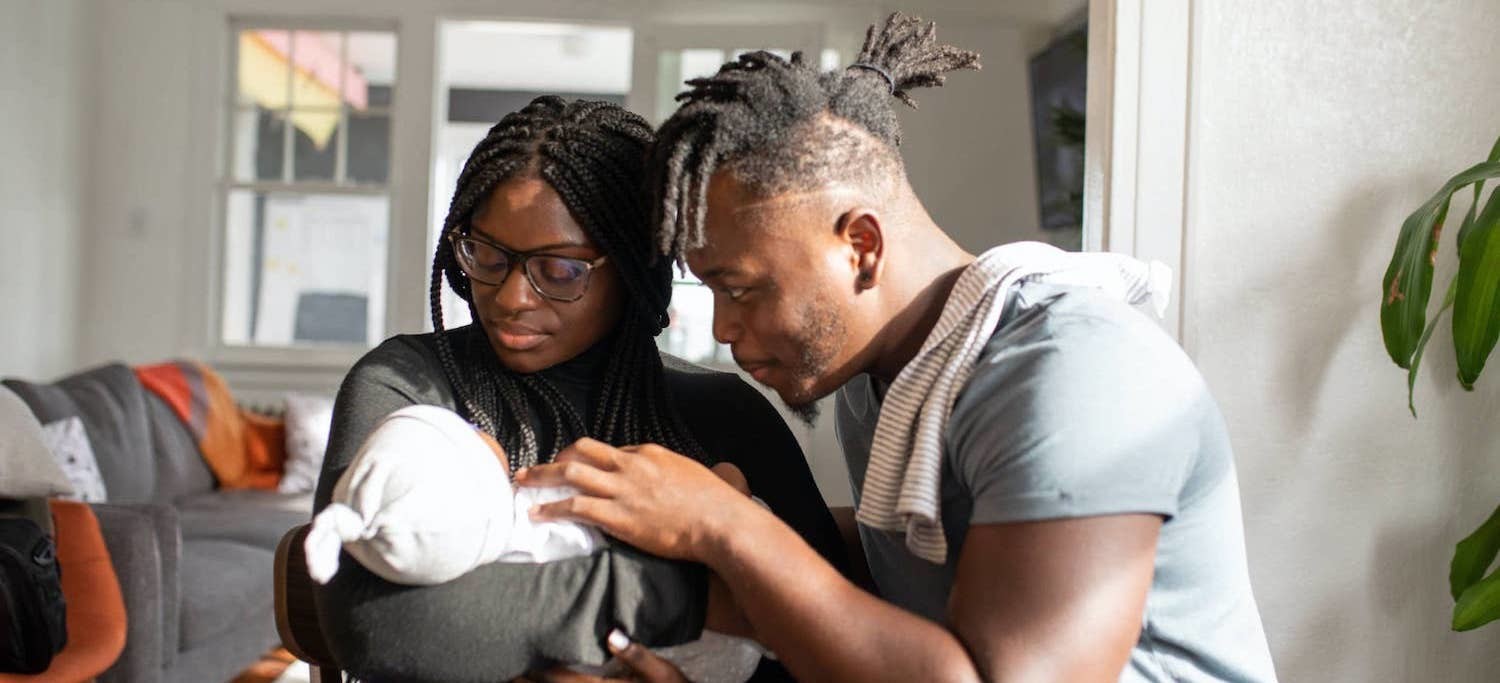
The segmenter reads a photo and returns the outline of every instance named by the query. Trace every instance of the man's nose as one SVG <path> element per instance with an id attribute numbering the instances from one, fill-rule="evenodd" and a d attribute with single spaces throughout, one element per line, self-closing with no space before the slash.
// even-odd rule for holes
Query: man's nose
<path id="1" fill-rule="evenodd" d="M 721 306 L 716 303 L 713 310 L 712 332 L 716 341 L 722 344 L 731 345 L 740 339 L 743 333 L 743 328 L 737 315 L 727 310 L 727 307 Z"/>

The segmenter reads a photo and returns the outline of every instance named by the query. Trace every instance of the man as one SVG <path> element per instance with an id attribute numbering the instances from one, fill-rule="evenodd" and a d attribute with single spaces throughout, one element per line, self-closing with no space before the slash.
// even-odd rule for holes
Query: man
<path id="1" fill-rule="evenodd" d="M 1249 584 L 1234 467 L 1224 425 L 1203 381 L 1182 351 L 1148 319 L 1099 288 L 983 275 L 1004 257 L 967 255 L 932 221 L 905 178 L 891 96 L 913 105 L 908 89 L 941 84 L 947 70 L 978 67 L 975 54 L 935 44 L 932 26 L 898 14 L 871 30 L 855 66 L 826 74 L 764 52 L 742 57 L 711 78 L 692 81 L 683 107 L 662 127 L 653 157 L 663 251 L 680 254 L 715 294 L 714 331 L 743 369 L 806 414 L 819 398 L 839 390 L 837 425 L 860 509 L 862 542 L 882 597 L 862 592 L 826 563 L 790 530 L 690 460 L 653 445 L 621 450 L 584 440 L 518 478 L 522 485 L 571 484 L 581 495 L 539 508 L 534 515 L 582 519 L 650 552 L 703 562 L 724 578 L 760 638 L 800 679 L 843 681 L 1057 681 L 1274 680 L 1275 675 Z M 989 322 L 972 321 L 965 306 L 992 312 Z M 981 334 L 965 342 L 953 331 Z"/>

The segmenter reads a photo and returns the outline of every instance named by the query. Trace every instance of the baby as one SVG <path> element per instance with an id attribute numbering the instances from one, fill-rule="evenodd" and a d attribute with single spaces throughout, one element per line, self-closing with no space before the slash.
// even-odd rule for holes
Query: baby
<path id="1" fill-rule="evenodd" d="M 592 527 L 569 521 L 532 522 L 529 512 L 533 506 L 570 497 L 577 492 L 570 487 L 516 489 L 511 483 L 506 458 L 498 442 L 450 410 L 430 405 L 412 405 L 391 413 L 376 427 L 334 487 L 331 503 L 316 516 L 304 545 L 310 577 L 322 584 L 330 581 L 338 570 L 341 548 L 387 582 L 410 585 L 430 585 L 448 582 L 483 564 L 494 562 L 540 563 L 593 554 L 607 545 L 602 535 Z M 655 650 L 695 681 L 744 681 L 753 673 L 764 651 L 753 641 L 705 630 L 700 641 Z M 748 490 L 734 465 L 721 464 L 714 471 L 738 488 Z M 512 618 L 525 618 L 525 606 L 519 606 Z"/>

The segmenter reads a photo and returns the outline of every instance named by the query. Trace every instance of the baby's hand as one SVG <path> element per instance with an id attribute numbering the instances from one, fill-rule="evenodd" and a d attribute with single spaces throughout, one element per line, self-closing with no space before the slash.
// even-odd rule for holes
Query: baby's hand
<path id="1" fill-rule="evenodd" d="M 751 494 L 747 480 L 740 469 L 736 465 L 726 462 L 722 462 L 709 469 L 716 475 L 727 483 L 732 487 L 748 496 Z"/>

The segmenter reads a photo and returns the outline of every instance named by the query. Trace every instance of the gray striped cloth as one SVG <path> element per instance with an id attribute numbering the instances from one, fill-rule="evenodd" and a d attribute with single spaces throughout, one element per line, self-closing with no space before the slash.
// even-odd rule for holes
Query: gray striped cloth
<path id="1" fill-rule="evenodd" d="M 1107 253 L 1070 253 L 1039 242 L 1018 242 L 997 247 L 985 252 L 961 274 L 936 324 L 919 351 L 891 383 L 881 407 L 856 518 L 867 527 L 906 534 L 906 547 L 917 556 L 939 565 L 946 561 L 947 546 L 940 515 L 940 481 L 944 433 L 954 402 L 967 381 L 982 350 L 993 334 L 1012 286 L 1033 281 L 1094 288 L 1132 304 L 1150 303 L 1158 317 L 1163 316 L 1170 291 L 1171 270 L 1159 262 L 1147 263 L 1127 256 Z"/>

